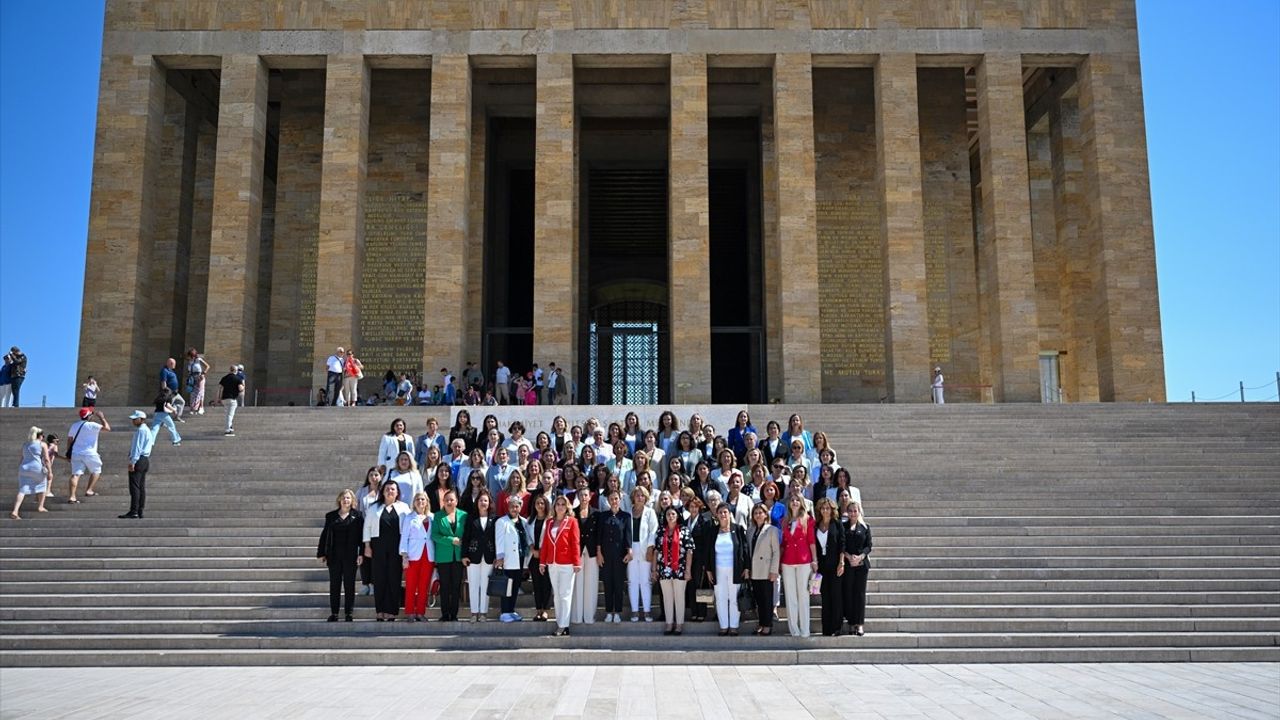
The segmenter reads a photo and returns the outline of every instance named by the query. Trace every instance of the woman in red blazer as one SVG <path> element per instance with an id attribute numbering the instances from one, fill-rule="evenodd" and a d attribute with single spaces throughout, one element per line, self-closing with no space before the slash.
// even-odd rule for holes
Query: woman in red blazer
<path id="1" fill-rule="evenodd" d="M 553 593 L 557 627 L 553 635 L 564 636 L 569 634 L 569 629 L 574 579 L 574 575 L 581 570 L 580 535 L 577 520 L 572 516 L 568 499 L 563 495 L 558 495 L 554 500 L 552 516 L 547 522 L 544 529 L 540 557 L 540 572 L 550 576 Z"/>

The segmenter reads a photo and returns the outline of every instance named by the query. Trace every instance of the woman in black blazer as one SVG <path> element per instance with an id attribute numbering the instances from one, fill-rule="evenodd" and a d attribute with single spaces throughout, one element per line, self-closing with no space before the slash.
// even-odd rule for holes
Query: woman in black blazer
<path id="1" fill-rule="evenodd" d="M 860 502 L 855 500 L 849 503 L 846 508 L 845 531 L 845 558 L 851 570 L 843 576 L 844 612 L 845 619 L 850 625 L 850 633 L 859 636 L 864 636 L 867 579 L 870 567 L 869 554 L 872 549 L 872 533 L 864 518 Z"/>
<path id="2" fill-rule="evenodd" d="M 690 622 L 701 622 L 706 620 L 707 609 L 705 603 L 695 602 L 697 589 L 707 587 L 706 576 L 711 548 L 715 533 L 715 521 L 708 513 L 702 512 L 705 506 L 702 500 L 695 495 L 686 505 L 685 509 L 689 513 L 685 522 L 687 531 L 695 544 L 692 576 L 686 587 L 686 605 L 689 609 Z"/>
<path id="3" fill-rule="evenodd" d="M 338 618 L 340 588 L 344 591 L 345 603 L 345 619 L 349 622 L 353 620 L 354 589 L 356 570 L 363 562 L 361 552 L 364 521 L 363 514 L 355 508 L 355 496 L 352 490 L 344 489 L 337 495 L 337 509 L 326 514 L 324 527 L 320 536 L 317 552 L 317 559 L 328 567 L 330 579 L 330 600 L 331 614 L 328 618 L 328 622 L 336 622 Z"/>
<path id="4" fill-rule="evenodd" d="M 467 454 L 479 446 L 477 436 L 477 429 L 471 423 L 469 412 L 466 410 L 459 410 L 449 434 L 449 446 L 452 447 L 452 443 L 454 439 L 463 439 L 465 444 Z"/>
<path id="5" fill-rule="evenodd" d="M 462 539 L 463 559 L 469 590 L 470 609 L 473 622 L 486 620 L 489 596 L 487 586 L 496 557 L 495 529 L 497 519 L 492 511 L 491 499 L 486 490 L 477 500 L 474 513 L 468 513 Z"/>
<path id="6" fill-rule="evenodd" d="M 816 524 L 815 528 L 818 571 L 821 575 L 821 604 L 822 632 L 824 636 L 839 636 L 844 608 L 843 595 L 843 578 L 847 561 L 844 554 L 846 531 L 839 518 L 833 500 L 822 496 L 815 505 Z"/>

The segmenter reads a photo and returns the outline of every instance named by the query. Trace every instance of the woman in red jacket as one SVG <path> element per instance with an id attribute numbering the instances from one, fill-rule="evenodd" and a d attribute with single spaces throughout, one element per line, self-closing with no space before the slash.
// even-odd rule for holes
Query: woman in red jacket
<path id="1" fill-rule="evenodd" d="M 568 499 L 563 495 L 558 495 L 554 502 L 552 516 L 546 524 L 539 556 L 540 562 L 540 572 L 549 576 L 552 586 L 557 625 L 556 636 L 564 636 L 569 634 L 574 575 L 581 570 L 580 540 L 577 520 L 572 516 Z"/>

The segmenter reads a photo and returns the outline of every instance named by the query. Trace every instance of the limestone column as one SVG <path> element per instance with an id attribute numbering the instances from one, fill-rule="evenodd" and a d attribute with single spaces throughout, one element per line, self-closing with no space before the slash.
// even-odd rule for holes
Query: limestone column
<path id="1" fill-rule="evenodd" d="M 673 403 L 708 403 L 711 399 L 710 327 L 710 286 L 705 275 L 709 262 L 709 169 L 707 77 L 707 57 L 699 54 L 671 55 L 669 169 L 670 210 L 669 215 L 669 299 Z"/>
<path id="2" fill-rule="evenodd" d="M 1026 139 L 1020 57 L 1015 54 L 986 54 L 977 71 L 981 200 L 984 251 L 983 258 L 988 276 L 986 306 L 992 368 L 993 392 L 996 402 L 1038 402 L 1040 397 L 1037 317 Z"/>
<path id="3" fill-rule="evenodd" d="M 468 55 L 436 55 L 432 60 L 431 81 L 429 167 L 426 266 L 432 269 L 425 300 L 422 367 L 425 377 L 444 367 L 461 372 L 467 302 L 467 254 L 469 231 L 469 213 L 471 142 L 471 75 Z"/>
<path id="4" fill-rule="evenodd" d="M 555 279 L 534 283 L 533 359 L 544 368 L 552 362 L 567 368 L 571 381 L 578 384 L 580 397 L 586 385 L 585 379 L 577 377 L 576 346 L 579 327 L 578 308 L 578 264 L 576 146 L 573 57 L 569 53 L 538 55 L 536 83 L 534 262 L 534 277 Z"/>
<path id="5" fill-rule="evenodd" d="M 210 250 L 205 353 L 215 372 L 222 372 L 231 362 L 253 367 L 257 314 L 258 277 L 268 85 L 267 68 L 258 55 L 229 55 L 222 59 Z"/>
<path id="6" fill-rule="evenodd" d="M 1102 401 L 1165 401 L 1164 371 L 1139 58 L 1136 51 L 1087 57 L 1078 74 L 1088 242 L 1094 249 L 1099 394 Z"/>
<path id="7" fill-rule="evenodd" d="M 882 204 L 882 243 L 885 273 L 886 378 L 890 399 L 895 402 L 923 402 L 929 400 L 930 367 L 928 313 L 923 206 L 922 171 L 916 60 L 913 54 L 889 54 L 880 56 L 875 69 L 876 138 L 877 144 L 877 178 Z"/>
<path id="8" fill-rule="evenodd" d="M 94 163 L 76 387 L 89 374 L 113 380 L 117 387 L 104 398 L 108 404 L 144 403 L 154 395 L 145 361 L 146 278 L 154 236 L 154 192 L 159 171 L 160 144 L 165 105 L 165 78 L 163 69 L 152 56 L 104 56 L 101 67 Z"/>
<path id="9" fill-rule="evenodd" d="M 1052 160 L 1055 229 L 1058 248 L 1061 333 L 1067 353 L 1062 358 L 1062 382 L 1067 402 L 1098 402 L 1097 352 L 1094 331 L 1094 296 L 1091 274 L 1092 251 L 1088 248 L 1082 226 L 1085 209 L 1083 168 L 1080 144 L 1078 99 L 1063 97 L 1049 113 L 1049 126 Z"/>
<path id="10" fill-rule="evenodd" d="M 319 232 L 316 257 L 316 298 L 314 318 L 314 342 L 313 387 L 323 387 L 326 377 L 323 360 L 339 346 L 359 348 L 359 289 L 364 243 L 363 207 L 367 157 L 370 80 L 368 68 L 362 55 L 332 55 L 327 60 L 325 82 L 324 132 L 321 175 Z"/>
<path id="11" fill-rule="evenodd" d="M 819 328 L 817 322 L 818 276 L 812 63 L 811 54 L 777 54 L 775 61 L 773 91 L 777 180 L 778 232 L 781 262 L 779 287 L 781 316 L 770 321 L 781 324 L 783 366 L 783 401 L 790 403 L 822 402 L 822 386 Z"/>

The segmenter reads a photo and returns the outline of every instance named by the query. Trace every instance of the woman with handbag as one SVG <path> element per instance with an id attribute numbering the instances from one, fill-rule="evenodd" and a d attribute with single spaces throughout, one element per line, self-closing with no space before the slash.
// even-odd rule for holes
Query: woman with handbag
<path id="1" fill-rule="evenodd" d="M 758 623 L 756 635 L 772 635 L 774 600 L 774 588 L 779 576 L 780 564 L 780 550 L 777 530 L 772 524 L 768 508 L 764 503 L 757 503 L 751 511 L 752 527 L 750 531 L 751 569 L 750 573 L 752 597 L 758 613 Z"/>
<path id="2" fill-rule="evenodd" d="M 844 553 L 846 532 L 841 523 L 833 501 L 825 496 L 816 501 L 815 542 L 817 566 L 821 579 L 820 587 L 821 603 L 822 635 L 829 637 L 839 636 L 844 608 L 842 588 L 846 562 Z"/>
<path id="3" fill-rule="evenodd" d="M 403 566 L 400 551 L 401 519 L 411 514 L 409 507 L 399 499 L 399 486 L 393 479 L 383 481 L 379 502 L 371 506 L 364 523 L 363 535 L 365 559 L 373 563 L 373 580 L 377 622 L 394 621 L 399 612 L 401 583 Z"/>
<path id="4" fill-rule="evenodd" d="M 363 376 L 363 364 L 354 354 L 354 349 L 348 349 L 343 364 L 343 381 L 341 395 L 344 406 L 349 407 L 356 405 L 358 398 L 358 382 Z"/>
<path id="5" fill-rule="evenodd" d="M 787 499 L 787 513 L 784 519 L 781 538 L 781 573 L 787 611 L 789 632 L 793 636 L 810 637 L 810 578 L 816 570 L 816 537 L 813 520 L 808 513 L 805 498 L 801 495 L 792 493 Z"/>
<path id="6" fill-rule="evenodd" d="M 353 619 L 354 592 L 356 568 L 363 564 L 361 550 L 363 534 L 364 516 L 355 506 L 355 493 L 349 489 L 343 489 L 336 498 L 337 509 L 326 514 L 324 527 L 320 537 L 317 552 L 317 559 L 328 567 L 330 579 L 330 604 L 331 612 L 327 622 L 336 622 L 338 618 L 340 591 L 344 591 L 346 621 L 350 623 Z"/>
<path id="7" fill-rule="evenodd" d="M 539 572 L 550 577 L 553 590 L 557 625 L 556 636 L 568 636 L 571 617 L 574 575 L 581 571 L 580 539 L 578 523 L 571 513 L 568 498 L 562 495 L 555 499 L 552 516 L 548 521 L 540 552 Z"/>
<path id="8" fill-rule="evenodd" d="M 749 578 L 750 561 L 748 543 L 742 527 L 733 522 L 733 513 L 727 505 L 721 504 L 716 511 L 716 524 L 713 534 L 709 567 L 707 574 L 714 586 L 717 619 L 720 626 L 719 636 L 737 636 L 740 617 L 738 598 L 740 581 Z"/>
<path id="9" fill-rule="evenodd" d="M 412 513 L 402 520 L 400 550 L 405 577 L 404 607 L 407 620 L 421 622 L 426 620 L 425 615 L 431 581 L 434 571 L 434 548 L 430 538 L 431 515 L 427 494 L 420 492 L 413 496 Z"/>
<path id="10" fill-rule="evenodd" d="M 851 570 L 843 575 L 844 584 L 843 593 L 845 619 L 850 625 L 850 633 L 859 636 L 864 636 L 867 579 L 870 567 L 869 554 L 872 549 L 872 534 L 863 514 L 859 494 L 858 499 L 850 501 L 846 508 L 844 556 Z"/>
<path id="11" fill-rule="evenodd" d="M 459 508 L 457 494 L 452 488 L 444 495 L 444 507 L 433 516 L 431 524 L 431 538 L 435 548 L 436 569 L 441 583 L 440 599 L 441 621 L 456 621 L 462 586 L 464 568 L 462 562 L 464 549 L 462 543 L 467 521 L 467 513 Z"/>
<path id="12" fill-rule="evenodd" d="M 658 519 L 654 510 L 648 506 L 649 490 L 642 486 L 634 488 L 631 495 L 632 541 L 630 560 L 627 564 L 627 574 L 632 622 L 652 622 L 651 610 L 652 602 L 652 582 L 650 575 L 655 555 L 654 542 L 658 526 Z"/>
<path id="13" fill-rule="evenodd" d="M 663 511 L 662 528 L 656 538 L 655 564 L 651 572 L 651 580 L 660 584 L 665 623 L 664 635 L 681 635 L 683 631 L 686 585 L 693 571 L 694 542 L 682 522 L 679 510 L 669 504 Z"/>
<path id="14" fill-rule="evenodd" d="M 466 570 L 472 622 L 487 621 L 488 600 L 488 583 L 496 557 L 495 520 L 490 515 L 491 499 L 486 489 L 477 500 L 475 513 L 468 515 L 463 536 L 464 553 L 462 562 Z"/>

